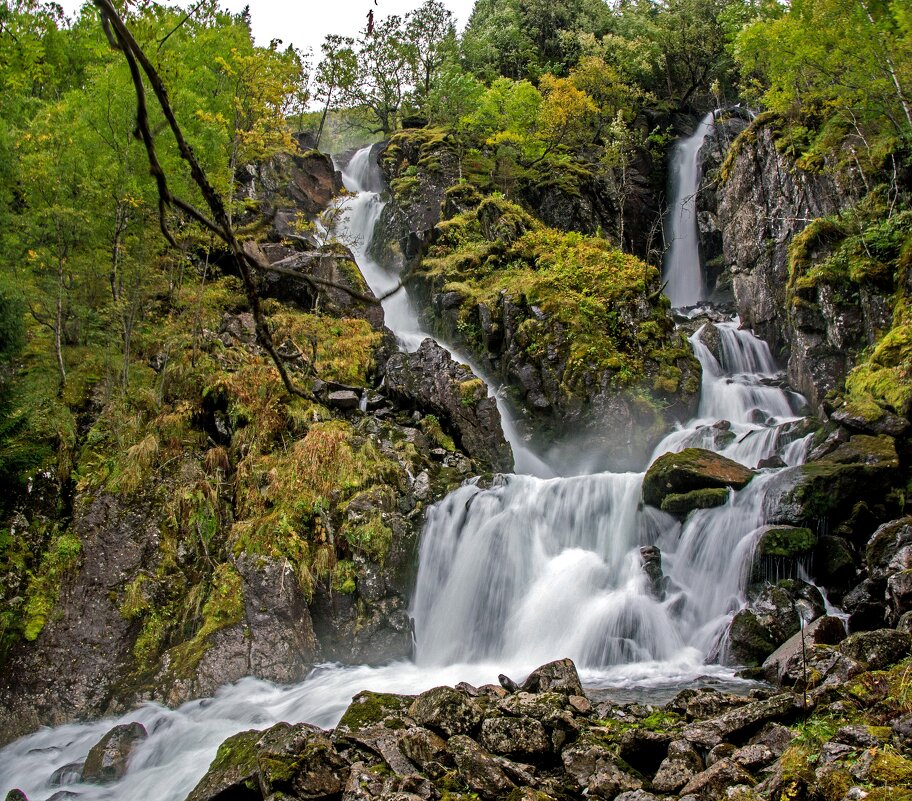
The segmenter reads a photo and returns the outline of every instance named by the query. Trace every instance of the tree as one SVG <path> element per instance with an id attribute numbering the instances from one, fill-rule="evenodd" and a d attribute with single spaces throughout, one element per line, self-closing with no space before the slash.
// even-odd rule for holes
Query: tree
<path id="1" fill-rule="evenodd" d="M 323 104 L 315 145 L 318 148 L 322 137 L 328 112 L 336 108 L 340 101 L 350 94 L 358 75 L 358 65 L 357 58 L 353 49 L 354 39 L 335 35 L 328 35 L 321 46 L 323 57 L 316 69 L 314 83 L 314 98 Z"/>
<path id="2" fill-rule="evenodd" d="M 411 81 L 415 86 L 418 107 L 423 114 L 428 114 L 428 104 L 434 82 L 444 62 L 455 54 L 456 48 L 455 30 L 451 12 L 438 0 L 426 0 L 419 8 L 406 14 L 405 21 L 404 37 L 411 75 Z"/>

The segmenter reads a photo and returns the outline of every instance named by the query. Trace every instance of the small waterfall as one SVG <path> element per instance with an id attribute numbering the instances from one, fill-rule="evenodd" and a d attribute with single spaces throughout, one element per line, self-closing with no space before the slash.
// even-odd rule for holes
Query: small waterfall
<path id="1" fill-rule="evenodd" d="M 696 196 L 701 176 L 699 161 L 699 152 L 706 137 L 713 128 L 716 112 L 709 112 L 700 122 L 691 136 L 681 140 L 675 145 L 669 167 L 669 204 L 666 220 L 666 233 L 667 249 L 664 260 L 663 277 L 667 284 L 666 293 L 674 307 L 684 307 L 693 305 L 705 299 L 705 286 L 702 274 L 696 212 Z"/>
<path id="2" fill-rule="evenodd" d="M 353 195 L 342 200 L 341 218 L 335 226 L 340 239 L 350 246 L 360 270 L 374 294 L 381 297 L 395 288 L 401 279 L 398 274 L 385 268 L 372 256 L 370 247 L 376 226 L 386 204 L 381 195 L 383 181 L 377 165 L 371 157 L 372 147 L 368 146 L 358 150 L 342 172 L 344 185 Z M 406 291 L 400 290 L 382 302 L 386 324 L 396 336 L 400 346 L 408 352 L 415 352 L 425 338 L 432 338 L 447 350 L 456 361 L 467 365 L 486 382 L 489 396 L 495 397 L 501 418 L 504 435 L 513 449 L 516 472 L 545 477 L 553 476 L 551 468 L 527 447 L 518 430 L 510 408 L 484 372 L 465 354 L 436 338 L 422 326 L 418 313 Z"/>

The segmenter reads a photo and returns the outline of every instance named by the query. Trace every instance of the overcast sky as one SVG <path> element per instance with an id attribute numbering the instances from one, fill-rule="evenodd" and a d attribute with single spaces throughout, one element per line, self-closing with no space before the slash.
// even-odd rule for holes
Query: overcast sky
<path id="1" fill-rule="evenodd" d="M 246 5 L 250 6 L 253 33 L 257 44 L 266 45 L 275 37 L 304 50 L 310 48 L 318 61 L 320 53 L 320 45 L 328 33 L 356 37 L 358 32 L 365 24 L 368 11 L 373 7 L 377 22 L 391 14 L 403 14 L 421 5 L 424 0 L 375 0 L 355 0 L 222 0 L 221 5 L 233 12 L 238 12 Z M 463 28 L 474 5 L 474 0 L 443 0 L 444 4 L 454 14 L 459 31 Z M 82 6 L 82 0 L 58 0 L 68 15 L 73 15 Z M 180 2 L 174 4 L 187 7 L 191 2 Z"/>

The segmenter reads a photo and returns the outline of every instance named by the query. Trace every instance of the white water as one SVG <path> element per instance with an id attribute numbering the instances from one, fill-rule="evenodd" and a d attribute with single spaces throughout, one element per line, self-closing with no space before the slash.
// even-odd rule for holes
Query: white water
<path id="1" fill-rule="evenodd" d="M 700 122 L 692 135 L 679 141 L 674 148 L 669 166 L 670 201 L 666 218 L 666 235 L 667 249 L 664 260 L 663 279 L 667 282 L 666 293 L 674 307 L 686 307 L 697 303 L 705 298 L 705 288 L 700 257 L 696 213 L 696 196 L 701 175 L 699 161 L 699 150 L 714 124 L 714 112 L 710 112 Z"/>
<path id="2" fill-rule="evenodd" d="M 418 580 L 413 604 L 417 641 L 416 661 L 380 667 L 321 665 L 301 684 L 283 688 L 249 678 L 221 689 L 213 699 L 192 702 L 172 711 L 150 703 L 120 718 L 43 730 L 0 750 L 0 798 L 12 787 L 22 787 L 32 801 L 43 801 L 58 790 L 48 782 L 55 769 L 84 760 L 89 748 L 118 722 L 140 721 L 151 734 L 134 752 L 126 777 L 111 786 L 67 785 L 80 799 L 182 801 L 204 773 L 220 742 L 238 730 L 267 727 L 281 720 L 333 727 L 354 694 L 363 689 L 413 693 L 441 684 L 493 682 L 502 671 L 518 680 L 543 661 L 569 656 L 576 661 L 587 687 L 667 688 L 703 677 L 730 678 L 732 671 L 705 663 L 735 611 L 743 605 L 743 574 L 761 523 L 764 491 L 772 472 L 764 471 L 723 507 L 692 513 L 683 525 L 658 510 L 639 507 L 642 474 L 601 474 L 563 478 L 511 475 L 498 478 L 493 487 L 463 486 L 431 510 L 422 539 Z M 785 442 L 779 425 L 794 418 L 802 399 L 771 384 L 779 377 L 766 345 L 732 323 L 720 324 L 720 359 L 716 359 L 695 333 L 691 341 L 703 367 L 703 392 L 697 417 L 669 435 L 652 456 L 694 445 L 720 451 L 748 466 L 776 453 L 788 464 L 801 463 L 808 441 Z M 372 289 L 379 295 L 399 281 L 368 256 L 369 239 L 383 206 L 372 185 L 366 151 L 361 151 L 346 172 L 346 185 L 357 194 L 349 202 L 345 233 L 356 238 L 354 253 Z M 383 302 L 387 321 L 405 348 L 414 349 L 426 335 L 404 292 Z M 668 586 L 663 600 L 650 595 L 638 550 L 646 544 L 660 547 Z M 518 462 L 524 457 L 522 443 L 513 443 Z"/>

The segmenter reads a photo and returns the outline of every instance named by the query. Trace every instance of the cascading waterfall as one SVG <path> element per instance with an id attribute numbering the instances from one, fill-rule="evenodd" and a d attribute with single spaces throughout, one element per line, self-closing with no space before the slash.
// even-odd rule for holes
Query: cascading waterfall
<path id="1" fill-rule="evenodd" d="M 730 677 L 732 671 L 705 663 L 735 611 L 743 605 L 743 579 L 763 517 L 764 490 L 775 471 L 765 470 L 723 507 L 693 512 L 683 525 L 660 511 L 639 505 L 643 474 L 627 473 L 554 478 L 518 438 L 506 405 L 500 402 L 506 432 L 517 457 L 519 475 L 498 476 L 487 489 L 473 482 L 455 491 L 430 510 L 421 545 L 419 572 L 412 608 L 417 636 L 416 661 L 380 667 L 324 665 L 298 685 L 283 688 L 250 678 L 220 689 L 215 698 L 191 702 L 174 711 L 149 703 L 119 718 L 42 730 L 0 750 L 0 797 L 13 787 L 22 787 L 32 801 L 44 801 L 75 775 L 64 767 L 84 760 L 90 747 L 116 723 L 140 721 L 150 733 L 132 755 L 127 775 L 109 786 L 66 784 L 65 789 L 88 801 L 149 798 L 182 801 L 205 771 L 220 742 L 239 730 L 267 727 L 281 720 L 334 726 L 353 695 L 361 689 L 413 693 L 440 684 L 493 682 L 500 671 L 518 678 L 545 660 L 573 657 L 587 686 L 668 687 L 706 675 Z M 788 465 L 802 462 L 809 442 L 790 431 L 803 400 L 784 388 L 766 345 L 731 322 L 718 324 L 718 346 L 710 349 L 700 328 L 690 339 L 704 372 L 698 417 L 670 433 L 652 455 L 696 445 L 719 452 L 751 467 L 776 454 Z M 369 255 L 370 240 L 383 208 L 379 180 L 367 148 L 356 153 L 343 175 L 353 196 L 346 200 L 340 236 L 350 240 L 359 266 L 376 295 L 394 287 L 399 279 Z M 383 302 L 386 320 L 405 349 L 415 350 L 426 335 L 405 292 L 399 292 Z M 691 304 L 703 299 L 695 248 L 680 279 L 669 283 L 673 304 Z M 666 585 L 658 592 L 644 573 L 639 549 L 649 544 L 661 549 Z M 673 243 L 697 236 L 691 217 L 692 236 L 672 219 Z M 676 149 L 674 162 L 690 158 L 691 146 Z"/>
<path id="2" fill-rule="evenodd" d="M 700 259 L 699 238 L 696 222 L 696 196 L 701 175 L 699 160 L 699 152 L 706 137 L 714 126 L 715 112 L 710 112 L 700 122 L 692 135 L 676 143 L 669 166 L 670 199 L 665 226 L 667 249 L 664 261 L 663 278 L 667 283 L 666 292 L 674 307 L 685 307 L 693 305 L 704 299 L 705 289 Z"/>

